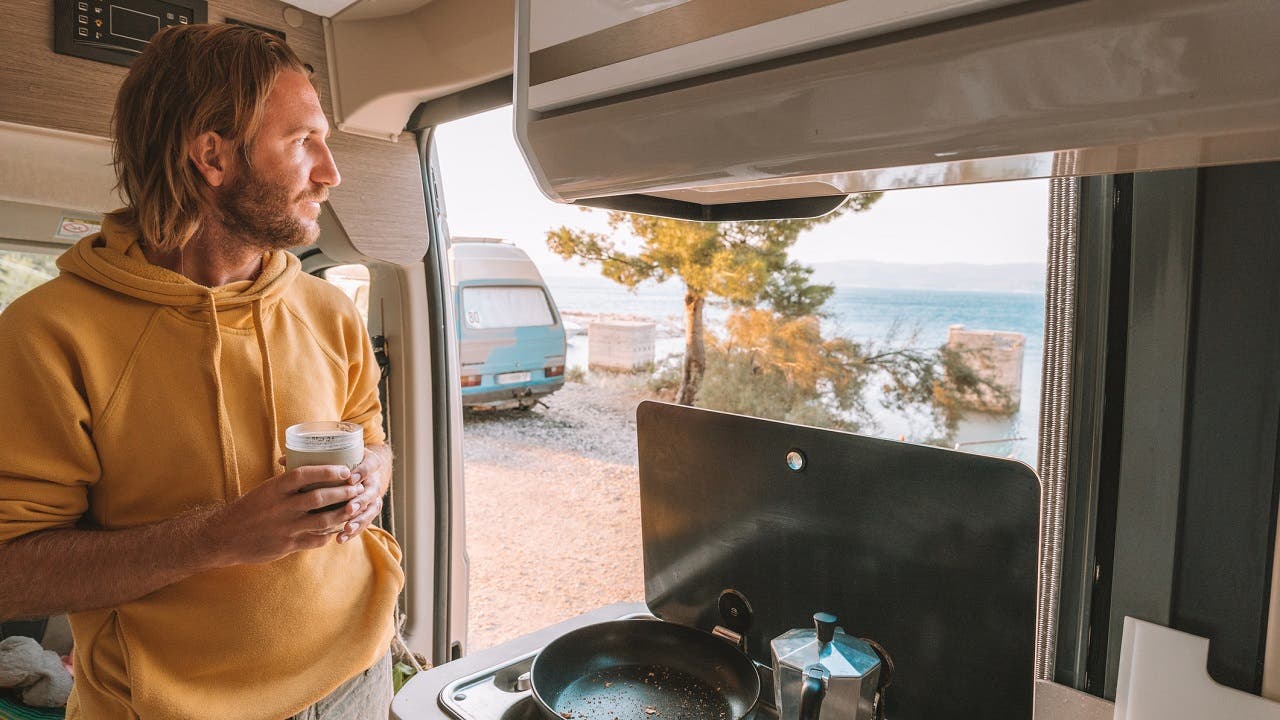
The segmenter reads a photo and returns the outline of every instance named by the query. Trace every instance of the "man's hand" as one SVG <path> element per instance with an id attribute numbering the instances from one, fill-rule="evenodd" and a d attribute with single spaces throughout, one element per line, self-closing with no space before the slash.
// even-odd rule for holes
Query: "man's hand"
<path id="1" fill-rule="evenodd" d="M 384 445 L 374 445 L 368 447 L 362 462 L 353 469 L 349 481 L 353 484 L 363 484 L 364 490 L 356 499 L 364 510 L 360 514 L 347 522 L 338 538 L 339 543 L 347 542 L 364 530 L 380 515 L 383 505 L 383 498 L 390 487 L 392 466 L 390 448 Z"/>
<path id="2" fill-rule="evenodd" d="M 319 547 L 331 541 L 334 533 L 344 532 L 349 521 L 363 529 L 381 507 L 380 497 L 389 479 L 389 450 L 375 448 L 358 469 L 360 479 L 344 466 L 314 466 L 281 473 L 227 505 L 199 509 L 149 525 L 110 531 L 67 528 L 38 531 L 0 544 L 0 578 L 21 578 L 23 582 L 0 582 L 0 620 L 51 615 L 118 606 L 196 574 L 236 564 L 268 562 L 300 550 Z M 309 511 L 340 503 L 337 509 L 315 513 Z M 299 490 L 310 485 L 328 485 L 305 493 Z M 356 506 L 377 497 L 375 507 Z M 377 491 L 365 487 L 366 482 L 378 486 Z"/>
<path id="3" fill-rule="evenodd" d="M 281 473 L 210 515 L 205 528 L 213 549 L 223 564 L 266 563 L 304 549 L 318 548 L 328 542 L 332 534 L 343 530 L 347 522 L 356 519 L 368 500 L 357 500 L 366 490 L 365 485 L 344 466 L 308 466 Z M 340 503 L 342 507 L 322 512 L 311 511 Z M 328 486 L 302 492 L 302 488 L 317 485 Z"/>

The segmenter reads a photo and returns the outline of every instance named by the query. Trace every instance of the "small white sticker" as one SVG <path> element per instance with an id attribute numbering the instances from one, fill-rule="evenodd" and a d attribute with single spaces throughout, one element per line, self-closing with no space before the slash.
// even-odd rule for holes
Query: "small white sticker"
<path id="1" fill-rule="evenodd" d="M 64 240 L 78 240 L 88 235 L 98 232 L 100 228 L 100 220 L 68 217 L 64 216 L 57 231 L 54 236 L 55 239 Z"/>
<path id="2" fill-rule="evenodd" d="M 468 324 L 473 327 L 478 328 L 481 326 L 481 315 L 479 311 L 471 310 L 466 311 L 466 319 Z"/>

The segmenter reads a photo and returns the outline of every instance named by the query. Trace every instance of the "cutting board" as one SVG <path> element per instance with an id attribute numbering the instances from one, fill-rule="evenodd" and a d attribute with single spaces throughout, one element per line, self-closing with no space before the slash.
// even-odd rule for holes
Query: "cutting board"
<path id="1" fill-rule="evenodd" d="M 1217 684 L 1206 673 L 1210 640 L 1130 617 L 1125 617 L 1114 720 L 1280 720 L 1280 704 L 1254 695 Z"/>

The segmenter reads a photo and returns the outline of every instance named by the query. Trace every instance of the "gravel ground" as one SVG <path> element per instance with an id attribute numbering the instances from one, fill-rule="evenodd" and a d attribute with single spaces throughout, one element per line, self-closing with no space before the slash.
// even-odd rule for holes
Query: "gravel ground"
<path id="1" fill-rule="evenodd" d="M 644 397 L 642 381 L 636 377 L 593 374 L 584 382 L 570 382 L 534 410 L 468 412 L 465 417 L 464 448 L 466 495 L 467 549 L 470 565 L 469 652 L 475 652 L 608 603 L 643 600 L 643 576 L 636 453 L 635 407 Z"/>

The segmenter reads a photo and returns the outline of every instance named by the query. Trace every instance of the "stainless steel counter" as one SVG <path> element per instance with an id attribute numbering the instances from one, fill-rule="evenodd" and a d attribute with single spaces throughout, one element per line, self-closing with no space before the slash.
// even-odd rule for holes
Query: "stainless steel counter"
<path id="1" fill-rule="evenodd" d="M 1060 684 L 1042 681 L 1037 681 L 1035 690 L 1034 720 L 1112 720 L 1114 713 L 1114 704 L 1102 699 Z"/>
<path id="2" fill-rule="evenodd" d="M 410 680 L 393 701 L 391 716 L 392 720 L 456 720 L 440 704 L 440 694 L 448 686 L 458 680 L 507 664 L 536 652 L 552 640 L 569 631 L 583 626 L 648 612 L 643 603 L 619 603 L 604 607 L 447 664 L 424 672 Z M 1035 691 L 1035 720 L 1111 720 L 1115 711 L 1112 703 L 1058 684 L 1037 681 Z"/>
<path id="3" fill-rule="evenodd" d="M 440 704 L 439 694 L 448 685 L 456 680 L 500 666 L 539 650 L 552 640 L 576 628 L 620 618 L 625 616 L 649 612 L 643 603 L 617 603 L 600 608 L 574 618 L 426 671 L 412 678 L 395 697 L 391 710 L 392 720 L 456 720 Z"/>

